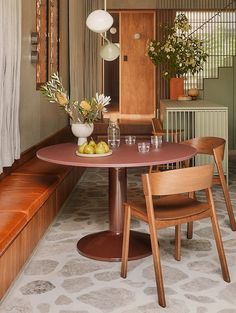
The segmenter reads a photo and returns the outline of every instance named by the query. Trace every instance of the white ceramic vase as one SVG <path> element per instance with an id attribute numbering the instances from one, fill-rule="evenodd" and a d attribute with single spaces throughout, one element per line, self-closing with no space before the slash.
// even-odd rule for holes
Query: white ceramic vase
<path id="1" fill-rule="evenodd" d="M 91 124 L 85 123 L 72 123 L 71 126 L 72 134 L 73 132 L 74 136 L 78 137 L 78 145 L 82 145 L 83 143 L 87 141 L 87 137 L 91 135 L 94 129 L 94 125 L 92 122 Z"/>

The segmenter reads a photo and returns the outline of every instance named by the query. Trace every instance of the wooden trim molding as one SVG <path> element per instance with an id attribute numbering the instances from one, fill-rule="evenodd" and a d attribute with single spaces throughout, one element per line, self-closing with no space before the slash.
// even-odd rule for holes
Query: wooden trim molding
<path id="1" fill-rule="evenodd" d="M 20 159 L 15 161 L 13 165 L 10 167 L 4 167 L 3 172 L 0 176 L 0 180 L 2 179 L 24 163 L 26 162 L 35 156 L 37 151 L 41 148 L 45 146 L 71 141 L 75 141 L 77 139 L 72 135 L 71 131 L 70 126 L 66 126 L 66 127 L 62 129 L 56 133 L 42 141 L 36 144 L 25 151 L 21 153 L 21 155 Z"/>
<path id="2" fill-rule="evenodd" d="M 50 77 L 53 72 L 59 71 L 59 0 L 36 0 L 36 30 L 38 34 L 39 40 L 37 45 L 38 57 L 38 61 L 36 67 L 36 88 L 39 89 L 41 85 L 45 83 Z"/>

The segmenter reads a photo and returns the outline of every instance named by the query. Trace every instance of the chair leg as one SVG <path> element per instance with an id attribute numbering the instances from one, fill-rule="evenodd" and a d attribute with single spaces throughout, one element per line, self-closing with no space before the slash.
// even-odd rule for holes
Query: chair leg
<path id="1" fill-rule="evenodd" d="M 222 164 L 222 160 L 221 152 L 220 148 L 218 149 L 213 150 L 216 164 L 218 171 L 221 184 L 222 187 L 225 200 L 229 218 L 231 228 L 234 232 L 236 229 L 236 223 L 232 206 L 229 193 L 224 174 L 224 172 Z"/>
<path id="2" fill-rule="evenodd" d="M 193 222 L 189 222 L 188 224 L 187 222 L 187 237 L 188 239 L 192 239 L 193 235 Z"/>
<path id="3" fill-rule="evenodd" d="M 220 261 L 221 265 L 222 272 L 223 278 L 226 282 L 230 282 L 230 278 L 228 268 L 226 259 L 223 246 L 222 240 L 220 232 L 218 223 L 216 217 L 212 217 L 211 219 L 212 223 L 213 231 L 217 248 Z"/>
<path id="4" fill-rule="evenodd" d="M 131 212 L 131 209 L 129 205 L 125 205 L 124 223 L 123 236 L 122 250 L 121 265 L 121 277 L 126 278 L 127 274 L 128 258 L 129 247 L 130 231 Z"/>
<path id="5" fill-rule="evenodd" d="M 160 170 L 159 166 L 157 165 L 152 165 L 154 166 L 150 166 L 149 169 L 149 173 L 155 172 L 159 172 Z"/>
<path id="6" fill-rule="evenodd" d="M 175 228 L 175 259 L 178 261 L 182 260 L 181 259 L 181 225 L 176 225 Z"/>
<path id="7" fill-rule="evenodd" d="M 173 141 L 174 143 L 178 143 L 178 134 L 179 133 L 175 132 L 173 134 Z"/>
<path id="8" fill-rule="evenodd" d="M 220 172 L 220 179 L 222 187 L 225 200 L 228 213 L 229 218 L 230 226 L 233 231 L 236 231 L 236 223 L 235 218 L 231 201 L 227 185 L 226 184 L 225 178 L 223 175 L 223 178 Z"/>
<path id="9" fill-rule="evenodd" d="M 188 224 L 187 222 L 187 239 L 192 239 L 193 237 L 193 222 L 189 222 Z M 196 193 L 194 192 L 190 192 L 189 195 L 189 197 L 196 200 Z"/>
<path id="10" fill-rule="evenodd" d="M 160 254 L 159 250 L 157 234 L 156 233 L 156 229 L 154 223 L 152 226 L 149 222 L 150 235 L 152 251 L 154 266 L 156 282 L 158 297 L 159 306 L 166 307 L 165 295 L 164 291 L 163 280 L 161 265 L 160 258 Z"/>
<path id="11" fill-rule="evenodd" d="M 211 219 L 213 232 L 216 244 L 220 262 L 221 266 L 222 274 L 224 281 L 229 282 L 230 282 L 230 277 L 229 273 L 226 259 L 221 235 L 217 218 L 214 205 L 213 198 L 211 191 L 209 191 L 208 196 L 211 204 L 211 208 L 212 214 Z"/>
<path id="12" fill-rule="evenodd" d="M 150 166 L 149 169 L 149 173 L 152 173 L 153 171 L 153 167 L 155 166 Z"/>

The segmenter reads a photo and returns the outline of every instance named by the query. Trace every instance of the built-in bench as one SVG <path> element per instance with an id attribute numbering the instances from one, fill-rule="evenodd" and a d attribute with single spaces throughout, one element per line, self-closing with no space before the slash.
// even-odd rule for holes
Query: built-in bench
<path id="1" fill-rule="evenodd" d="M 61 136 L 68 130 L 66 129 L 34 147 L 22 155 L 21 161 L 16 161 L 17 165 L 13 165 L 12 170 L 1 176 L 0 185 L 0 300 L 6 292 L 39 241 L 57 214 L 66 199 L 84 172 L 83 168 L 58 165 L 39 160 L 35 155 L 36 151 L 40 148 L 51 144 L 70 140 L 71 138 L 67 136 Z"/>
<path id="2" fill-rule="evenodd" d="M 39 160 L 36 156 L 36 151 L 45 146 L 71 141 L 76 141 L 72 134 L 69 126 L 56 134 L 31 148 L 22 154 L 20 159 L 15 162 L 12 167 L 5 169 L 3 174 L 0 175 L 0 299 L 2 298 L 18 274 L 40 239 L 43 235 L 57 214 L 66 199 L 83 173 L 85 169 L 78 167 L 72 167 L 54 164 Z M 120 123 L 121 135 L 132 134 L 143 137 L 151 134 L 151 124 L 146 124 L 141 126 L 137 123 Z M 106 135 L 108 123 L 96 123 L 93 135 L 96 139 L 100 137 Z"/>

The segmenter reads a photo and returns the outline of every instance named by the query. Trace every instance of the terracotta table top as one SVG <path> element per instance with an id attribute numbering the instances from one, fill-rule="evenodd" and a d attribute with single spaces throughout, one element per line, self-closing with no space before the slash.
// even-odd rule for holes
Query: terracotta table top
<path id="1" fill-rule="evenodd" d="M 185 160 L 193 157 L 196 153 L 196 149 L 189 146 L 173 143 L 163 143 L 161 148 L 156 150 L 152 149 L 147 153 L 142 153 L 138 152 L 137 145 L 126 145 L 125 143 L 121 143 L 119 149 L 113 151 L 112 155 L 108 156 L 90 158 L 77 156 L 75 152 L 77 147 L 77 145 L 73 143 L 64 143 L 46 147 L 41 149 L 37 153 L 38 158 L 49 162 L 66 165 L 88 167 L 107 167 L 112 168 L 137 167 L 172 163 Z"/>

